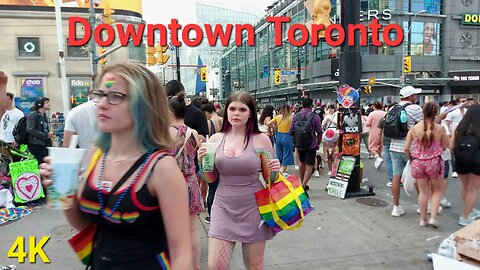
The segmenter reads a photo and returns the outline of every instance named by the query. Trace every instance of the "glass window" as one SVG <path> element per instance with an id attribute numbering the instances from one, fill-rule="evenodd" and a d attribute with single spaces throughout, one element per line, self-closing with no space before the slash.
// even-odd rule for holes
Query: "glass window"
<path id="1" fill-rule="evenodd" d="M 379 0 L 369 0 L 368 3 L 368 9 L 371 10 L 378 10 L 379 8 Z"/>
<path id="2" fill-rule="evenodd" d="M 427 13 L 436 14 L 440 14 L 440 7 L 441 5 L 440 0 L 425 0 L 425 11 L 426 9 Z"/>
<path id="3" fill-rule="evenodd" d="M 23 58 L 28 58 L 33 57 L 37 58 L 41 57 L 40 37 L 18 37 L 18 57 Z"/>
<path id="4" fill-rule="evenodd" d="M 137 60 L 141 62 L 146 62 L 146 57 L 144 44 L 140 44 L 140 46 L 134 46 L 133 42 L 130 42 L 128 45 L 128 49 L 129 59 L 133 60 Z M 170 55 L 170 58 L 174 57 L 174 51 L 169 49 L 165 53 L 165 55 Z"/>
<path id="5" fill-rule="evenodd" d="M 369 10 L 368 9 L 368 0 L 361 0 L 360 5 L 360 10 L 365 11 Z"/>
<path id="6" fill-rule="evenodd" d="M 68 37 L 66 42 L 67 46 L 67 56 L 70 57 L 83 58 L 88 57 L 89 48 L 88 45 L 80 46 L 81 47 L 75 46 L 69 46 L 68 43 L 69 45 L 68 40 L 69 40 Z"/>

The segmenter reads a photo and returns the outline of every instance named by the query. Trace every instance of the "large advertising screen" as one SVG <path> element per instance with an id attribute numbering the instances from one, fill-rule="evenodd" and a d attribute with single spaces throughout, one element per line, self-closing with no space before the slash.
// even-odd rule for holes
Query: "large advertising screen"
<path id="1" fill-rule="evenodd" d="M 97 8 L 104 8 L 108 3 L 111 9 L 128 11 L 136 13 L 140 15 L 142 14 L 142 0 L 93 0 L 95 4 L 97 1 L 99 4 L 94 6 Z M 26 7 L 55 7 L 55 0 L 0 0 L 0 10 L 4 4 L 4 6 L 19 7 L 25 6 Z M 79 8 L 89 8 L 91 0 L 62 0 L 62 7 Z"/>
<path id="2" fill-rule="evenodd" d="M 431 22 L 414 22 L 411 26 L 411 30 L 410 34 L 411 36 L 410 49 L 412 55 L 417 55 L 434 56 L 440 54 L 440 30 L 441 25 L 439 23 Z M 409 24 L 406 22 L 404 22 L 404 30 L 407 34 Z"/>

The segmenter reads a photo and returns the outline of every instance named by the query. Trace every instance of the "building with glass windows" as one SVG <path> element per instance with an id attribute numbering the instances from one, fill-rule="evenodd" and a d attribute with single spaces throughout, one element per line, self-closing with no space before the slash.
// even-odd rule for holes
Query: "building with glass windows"
<path id="1" fill-rule="evenodd" d="M 195 0 L 195 7 L 196 24 L 202 26 L 209 24 L 214 28 L 217 24 L 222 25 L 224 30 L 226 24 L 249 24 L 254 25 L 263 15 L 263 11 L 254 8 L 250 6 L 245 2 L 240 3 L 238 0 Z M 219 76 L 212 70 L 218 70 L 220 57 L 224 47 L 219 41 L 215 46 L 211 46 L 204 40 L 199 46 L 193 47 L 181 46 L 180 53 L 181 64 L 186 66 L 181 68 L 181 80 L 190 95 L 199 94 L 192 91 L 196 88 L 195 83 L 195 79 L 198 74 L 198 68 L 194 68 L 193 65 L 197 65 L 199 57 L 204 65 L 206 65 L 209 73 L 209 84 L 206 90 L 210 90 L 213 87 L 218 88 L 219 81 L 215 77 Z M 235 38 L 235 32 L 232 30 L 231 41 Z"/>
<path id="2" fill-rule="evenodd" d="M 361 0 L 361 24 L 368 24 L 377 18 L 382 25 L 397 24 L 403 28 L 405 37 L 402 43 L 397 47 L 381 46 L 377 47 L 372 44 L 372 35 L 368 32 L 368 45 L 360 48 L 362 59 L 362 86 L 366 86 L 369 78 L 376 78 L 376 83 L 372 87 L 371 94 L 362 94 L 362 102 L 371 102 L 378 100 L 388 103 L 398 99 L 398 91 L 404 77 L 406 85 L 412 85 L 423 89 L 419 102 L 448 100 L 461 95 L 478 99 L 480 95 L 480 25 L 478 18 L 480 7 L 479 1 L 460 0 Z M 255 46 L 230 46 L 224 50 L 221 61 L 222 86 L 220 91 L 223 97 L 227 97 L 232 91 L 245 90 L 256 96 L 260 104 L 268 104 L 294 103 L 298 102 L 298 71 L 300 67 L 300 87 L 312 98 L 326 103 L 336 100 L 335 88 L 338 84 L 340 47 L 331 47 L 325 42 L 319 42 L 318 46 L 312 46 L 308 43 L 301 47 L 295 47 L 285 40 L 281 47 L 274 44 L 274 23 L 267 23 L 265 17 L 255 25 Z M 282 0 L 269 7 L 268 16 L 289 16 L 292 22 L 283 24 L 283 39 L 286 39 L 287 30 L 294 23 L 304 23 L 311 19 L 302 0 Z M 340 1 L 332 0 L 331 21 L 339 23 Z M 404 56 L 411 56 L 411 71 L 403 74 Z M 281 70 L 280 83 L 274 83 L 274 69 Z M 395 38 L 395 32 L 391 32 L 390 38 Z M 383 44 L 383 34 L 379 39 Z"/>
<path id="3" fill-rule="evenodd" d="M 33 1 L 11 0 L 0 0 L 0 32 L 2 36 L 0 42 L 0 58 L 2 62 L 0 69 L 9 76 L 7 91 L 15 94 L 15 105 L 26 113 L 37 98 L 45 96 L 51 99 L 51 113 L 63 111 L 62 90 L 60 75 L 59 57 L 54 6 L 54 1 Z M 68 18 L 74 16 L 88 19 L 89 13 L 89 2 L 63 0 L 62 7 L 64 46 L 64 53 L 69 93 L 71 97 L 71 106 L 85 102 L 92 84 L 92 62 L 89 51 L 89 44 L 76 47 L 68 45 L 68 35 L 69 31 Z M 119 24 L 132 24 L 137 25 L 142 23 L 141 1 L 135 1 L 111 3 L 111 8 L 116 11 L 112 18 Z M 143 46 L 136 47 L 131 42 L 127 47 L 123 47 L 106 57 L 107 64 L 124 59 L 133 59 L 145 62 L 145 50 Z M 97 23 L 101 23 L 101 15 L 106 1 L 101 0 L 98 9 L 96 9 Z M 83 25 L 77 25 L 76 30 L 78 39 L 82 38 L 85 33 Z M 105 47 L 107 51 L 119 44 L 119 40 L 117 37 L 111 46 Z M 96 46 L 96 55 L 100 55 L 99 46 Z M 99 63 L 97 72 L 101 72 L 101 64 Z M 81 2 L 85 6 L 79 6 Z"/>

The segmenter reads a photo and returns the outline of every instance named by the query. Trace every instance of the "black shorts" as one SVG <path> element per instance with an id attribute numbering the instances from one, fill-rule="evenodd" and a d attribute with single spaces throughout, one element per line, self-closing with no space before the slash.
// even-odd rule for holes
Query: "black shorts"
<path id="1" fill-rule="evenodd" d="M 313 166 L 315 161 L 316 155 L 316 149 L 313 149 L 309 150 L 296 150 L 298 151 L 299 161 L 307 165 L 311 165 Z"/>
<path id="2" fill-rule="evenodd" d="M 455 162 L 455 172 L 457 172 L 457 174 L 461 174 L 462 175 L 471 173 L 475 175 L 480 176 L 480 166 L 478 165 L 471 165 L 459 164 Z"/>

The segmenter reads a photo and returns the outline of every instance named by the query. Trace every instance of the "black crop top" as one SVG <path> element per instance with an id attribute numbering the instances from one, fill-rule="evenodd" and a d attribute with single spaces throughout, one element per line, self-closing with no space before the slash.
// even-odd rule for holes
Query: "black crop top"
<path id="1" fill-rule="evenodd" d="M 138 182 L 133 185 L 122 200 L 114 214 L 109 217 L 105 216 L 99 215 L 100 205 L 97 195 L 98 188 L 92 183 L 92 172 L 88 177 L 81 196 L 79 206 L 81 211 L 87 214 L 91 218 L 92 222 L 97 224 L 97 231 L 94 250 L 92 259 L 94 262 L 99 259 L 104 261 L 120 263 L 139 261 L 152 258 L 163 252 L 168 255 L 168 249 L 166 235 L 161 213 L 158 204 L 158 199 L 151 195 L 145 183 L 137 192 L 135 186 Z M 123 189 L 116 192 L 112 195 L 102 190 L 103 200 L 109 202 L 104 210 L 106 215 L 110 214 L 112 209 L 124 190 Z M 145 166 L 146 169 L 150 163 L 156 162 L 168 154 L 164 151 L 157 151 L 151 155 Z M 147 172 L 144 168 L 139 178 Z"/>

